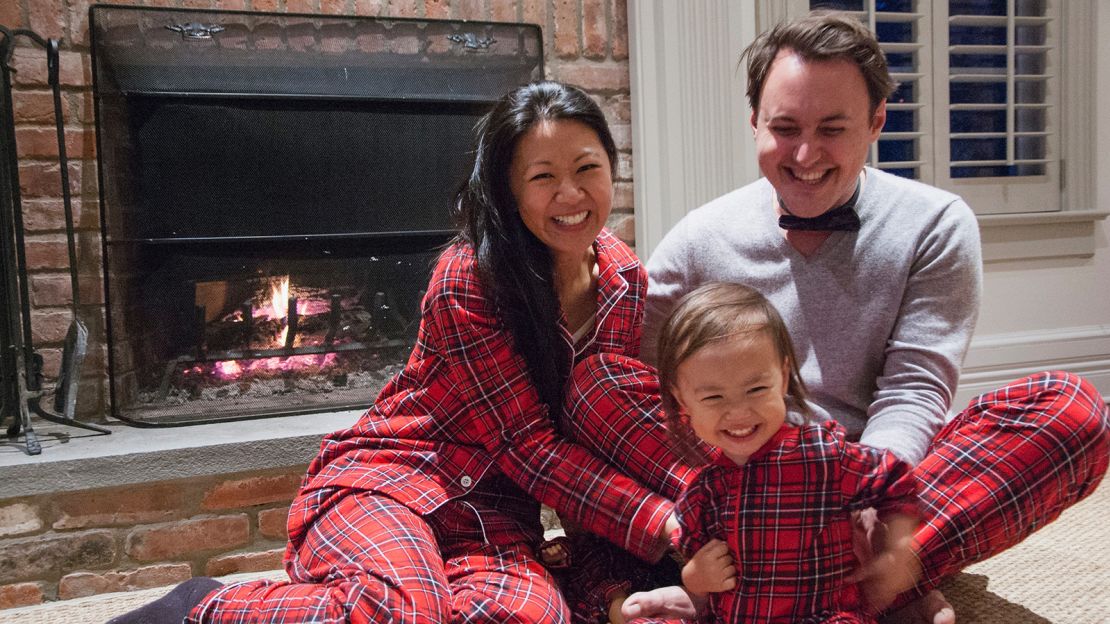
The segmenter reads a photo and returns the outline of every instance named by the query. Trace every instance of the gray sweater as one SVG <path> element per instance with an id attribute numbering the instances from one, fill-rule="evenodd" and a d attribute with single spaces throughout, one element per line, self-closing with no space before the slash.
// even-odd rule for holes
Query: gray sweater
<path id="1" fill-rule="evenodd" d="M 680 297 L 700 285 L 712 281 L 742 282 L 761 291 L 776 307 L 789 327 L 812 406 L 820 419 L 834 418 L 865 443 L 890 450 L 914 465 L 920 461 L 946 418 L 978 313 L 981 283 L 981 255 L 977 221 L 967 204 L 955 194 L 869 168 L 856 210 L 861 220 L 860 232 L 835 232 L 807 259 L 788 243 L 777 226 L 770 185 L 764 178 L 690 212 L 667 234 L 647 263 L 650 276 L 642 353 L 646 362 L 654 363 L 660 325 Z"/>

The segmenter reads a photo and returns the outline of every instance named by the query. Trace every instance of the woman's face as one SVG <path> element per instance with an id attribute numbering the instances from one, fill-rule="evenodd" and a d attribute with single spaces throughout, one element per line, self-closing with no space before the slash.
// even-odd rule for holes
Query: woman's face
<path id="1" fill-rule="evenodd" d="M 510 188 L 516 200 L 520 216 L 527 228 L 549 248 L 556 257 L 575 259 L 589 250 L 611 212 L 613 188 L 611 165 L 597 134 L 588 126 L 575 120 L 541 120 L 521 136 L 516 147 L 510 169 Z"/>

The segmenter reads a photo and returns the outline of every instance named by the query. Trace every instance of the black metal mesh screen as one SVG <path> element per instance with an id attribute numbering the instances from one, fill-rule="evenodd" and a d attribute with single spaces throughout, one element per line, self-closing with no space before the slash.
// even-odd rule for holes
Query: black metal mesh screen
<path id="1" fill-rule="evenodd" d="M 93 56 L 113 413 L 136 420 L 178 422 L 217 416 L 238 417 L 345 408 L 370 403 L 386 376 L 407 357 L 419 316 L 419 300 L 435 251 L 450 235 L 449 200 L 468 172 L 474 124 L 493 100 L 516 85 L 543 77 L 540 29 L 532 25 L 223 12 L 98 5 L 91 8 Z"/>

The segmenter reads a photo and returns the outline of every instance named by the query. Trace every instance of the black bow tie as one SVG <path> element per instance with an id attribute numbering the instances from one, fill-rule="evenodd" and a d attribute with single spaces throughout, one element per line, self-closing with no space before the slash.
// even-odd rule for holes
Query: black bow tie
<path id="1" fill-rule="evenodd" d="M 779 200 L 780 205 L 787 214 L 779 216 L 779 227 L 786 230 L 815 231 L 858 231 L 860 227 L 860 220 L 854 209 L 860 193 L 860 185 L 857 181 L 856 189 L 852 196 L 847 202 L 820 215 L 810 218 L 799 217 L 789 213 L 789 209 Z"/>

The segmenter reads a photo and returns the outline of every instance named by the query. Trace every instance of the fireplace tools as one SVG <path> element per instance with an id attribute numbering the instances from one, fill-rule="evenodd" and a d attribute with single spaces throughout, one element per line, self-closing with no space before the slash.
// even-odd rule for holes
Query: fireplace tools
<path id="1" fill-rule="evenodd" d="M 0 57 L 2 124 L 3 164 L 0 181 L 4 233 L 0 242 L 0 250 L 3 254 L 3 301 L 9 316 L 0 333 L 3 340 L 0 367 L 4 379 L 3 415 L 12 412 L 13 420 L 6 433 L 13 438 L 23 429 L 27 453 L 33 455 L 41 453 L 41 445 L 30 421 L 31 412 L 46 420 L 108 435 L 109 429 L 75 420 L 77 386 L 80 379 L 80 368 L 87 350 L 88 330 L 78 317 L 80 303 L 75 239 L 61 103 L 58 40 L 46 40 L 28 29 L 10 30 L 0 26 Z M 32 341 L 30 303 L 18 168 L 18 154 L 15 143 L 10 61 L 16 36 L 24 36 L 46 49 L 49 82 L 53 95 L 72 294 L 72 320 L 65 339 L 62 364 L 54 391 L 54 413 L 41 406 L 43 357 L 35 351 Z M 11 312 L 14 304 L 19 304 L 19 322 Z"/>

